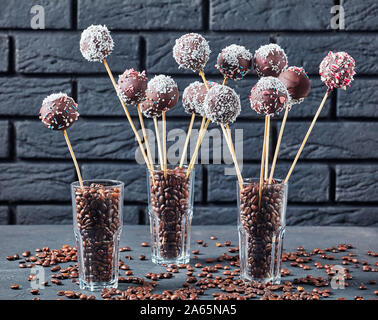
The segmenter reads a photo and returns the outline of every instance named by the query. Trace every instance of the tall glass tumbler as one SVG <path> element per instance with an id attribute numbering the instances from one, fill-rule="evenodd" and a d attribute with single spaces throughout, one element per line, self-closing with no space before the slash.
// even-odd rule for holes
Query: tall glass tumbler
<path id="1" fill-rule="evenodd" d="M 280 283 L 280 276 L 282 247 L 285 230 L 288 187 L 287 183 L 283 183 L 277 179 L 270 184 L 264 182 L 262 190 L 261 205 L 259 209 L 259 179 L 243 179 L 243 189 L 237 183 L 239 248 L 240 260 L 240 274 L 242 279 L 248 281 L 252 280 L 256 281 L 265 282 Z"/>
<path id="2" fill-rule="evenodd" d="M 152 256 L 152 262 L 159 264 L 184 264 L 189 262 L 190 258 L 190 246 L 191 224 L 193 213 L 193 204 L 194 178 L 195 174 L 194 169 L 189 172 L 187 167 L 174 167 L 170 166 L 165 173 L 160 167 L 156 166 L 152 172 L 147 169 L 147 176 L 148 210 L 150 223 Z"/>
<path id="3" fill-rule="evenodd" d="M 124 183 L 112 180 L 85 180 L 82 188 L 78 182 L 71 183 L 71 187 L 73 211 L 73 220 L 74 232 L 78 249 L 78 259 L 80 288 L 92 291 L 97 291 L 106 288 L 116 288 L 118 285 L 118 267 L 119 241 L 123 223 L 123 201 Z"/>

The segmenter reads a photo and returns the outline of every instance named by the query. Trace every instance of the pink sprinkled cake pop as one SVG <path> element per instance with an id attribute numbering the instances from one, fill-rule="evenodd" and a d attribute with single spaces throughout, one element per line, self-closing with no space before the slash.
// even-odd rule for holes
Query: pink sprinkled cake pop
<path id="1" fill-rule="evenodd" d="M 345 90 L 347 86 L 349 86 L 354 79 L 355 71 L 355 61 L 348 53 L 344 52 L 339 52 L 333 53 L 331 50 L 325 58 L 324 58 L 319 67 L 319 72 L 321 79 L 326 85 L 330 90 L 336 88 L 340 88 Z"/>

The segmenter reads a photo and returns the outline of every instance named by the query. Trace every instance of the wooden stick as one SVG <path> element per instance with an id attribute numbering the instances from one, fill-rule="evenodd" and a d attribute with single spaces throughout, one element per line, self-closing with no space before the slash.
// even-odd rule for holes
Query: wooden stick
<path id="1" fill-rule="evenodd" d="M 150 167 L 153 167 L 154 162 L 152 158 L 151 152 L 148 140 L 148 138 L 144 122 L 143 117 L 140 106 L 140 104 L 138 104 L 137 106 L 139 121 L 140 119 L 140 123 L 142 130 L 147 152 L 148 160 L 149 158 Z"/>
<path id="2" fill-rule="evenodd" d="M 267 117 L 266 115 L 265 120 L 264 137 L 262 154 L 261 157 L 261 164 L 260 173 L 259 192 L 259 208 L 261 208 L 262 189 L 263 185 L 264 163 L 265 159 L 266 145 L 267 125 L 268 122 Z"/>
<path id="3" fill-rule="evenodd" d="M 198 154 L 199 148 L 202 142 L 207 130 L 209 123 L 210 125 L 210 120 L 207 120 L 204 126 L 200 131 L 199 133 L 199 137 L 197 141 L 196 147 L 193 154 L 191 161 L 188 167 L 187 176 L 188 178 L 189 173 L 193 168 Z"/>
<path id="4" fill-rule="evenodd" d="M 162 113 L 162 124 L 163 128 L 162 132 L 163 138 L 163 152 L 164 170 L 164 176 L 166 179 L 167 173 L 167 157 L 166 140 L 166 115 L 164 110 Z"/>
<path id="5" fill-rule="evenodd" d="M 208 82 L 203 71 L 204 70 L 199 70 L 199 74 L 201 77 L 203 81 L 203 82 L 205 85 L 208 91 L 209 89 L 210 91 L 210 88 L 208 84 Z"/>
<path id="6" fill-rule="evenodd" d="M 223 86 L 226 85 L 227 81 L 228 77 L 227 79 L 227 76 L 225 76 L 222 84 Z"/>
<path id="7" fill-rule="evenodd" d="M 270 117 L 269 115 L 267 119 L 268 123 L 267 128 L 266 147 L 265 158 L 264 175 L 264 179 L 266 180 L 268 179 L 269 161 L 269 157 L 270 133 Z"/>
<path id="8" fill-rule="evenodd" d="M 159 131 L 157 118 L 156 116 L 154 117 L 153 118 L 155 128 L 156 138 L 158 146 L 158 151 L 160 164 L 161 170 L 164 170 L 163 159 L 161 147 L 161 144 Z"/>
<path id="9" fill-rule="evenodd" d="M 237 162 L 237 158 L 234 150 L 232 141 L 231 134 L 228 124 L 224 125 L 225 124 L 220 124 L 220 126 L 223 132 L 224 136 L 226 140 L 227 145 L 232 156 L 232 157 L 235 167 L 240 188 L 241 189 L 242 189 L 243 183 L 243 179 L 241 175 L 239 167 Z M 226 129 L 224 127 L 225 125 L 227 128 L 227 132 Z"/>
<path id="10" fill-rule="evenodd" d="M 136 137 L 143 157 L 145 162 L 149 169 L 153 169 L 150 165 L 148 160 L 144 149 L 143 144 L 137 130 L 136 129 L 132 119 L 126 106 L 122 99 L 118 96 L 118 89 L 113 75 L 109 67 L 105 58 L 102 61 L 108 73 L 109 77 L 110 78 L 114 88 L 120 101 L 131 127 Z"/>
<path id="11" fill-rule="evenodd" d="M 189 163 L 188 170 L 189 168 L 195 160 L 195 158 L 198 152 L 197 150 L 200 146 L 200 138 L 206 122 L 206 118 L 204 117 L 202 117 L 201 125 L 199 129 L 199 133 L 198 135 L 195 149 Z"/>
<path id="12" fill-rule="evenodd" d="M 315 115 L 309 128 L 301 145 L 292 164 L 288 173 L 284 181 L 282 182 L 286 183 L 289 179 L 298 160 L 303 149 L 312 130 L 316 122 L 316 121 L 320 114 L 324 105 L 326 100 L 327 100 L 330 90 L 327 90 L 321 103 Z"/>
<path id="13" fill-rule="evenodd" d="M 182 168 L 183 164 L 187 154 L 187 149 L 190 139 L 192 128 L 194 123 L 195 117 L 196 116 L 194 112 L 192 114 L 190 123 L 188 129 L 185 142 L 184 147 L 183 153 L 181 158 L 179 167 Z"/>
<path id="14" fill-rule="evenodd" d="M 276 163 L 278 157 L 280 146 L 282 139 L 283 134 L 287 119 L 289 110 L 289 107 L 287 107 L 285 111 L 284 115 L 280 129 L 279 135 L 276 146 L 273 160 L 269 178 L 268 183 L 269 185 L 272 181 L 275 169 Z"/>
<path id="15" fill-rule="evenodd" d="M 63 130 L 63 133 L 69 150 L 74 163 L 75 168 L 76 170 L 79 181 L 81 187 L 83 187 L 83 182 L 79 166 L 73 150 L 69 139 L 67 134 L 66 130 Z"/>

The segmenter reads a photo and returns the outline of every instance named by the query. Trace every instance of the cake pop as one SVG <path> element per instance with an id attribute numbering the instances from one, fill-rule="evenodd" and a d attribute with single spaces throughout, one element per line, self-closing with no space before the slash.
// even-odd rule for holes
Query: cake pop
<path id="1" fill-rule="evenodd" d="M 178 64 L 180 68 L 191 69 L 189 70 L 196 71 L 203 70 L 203 69 L 209 58 L 211 51 L 208 43 L 204 37 L 199 34 L 195 33 L 190 33 L 184 35 L 177 39 L 173 48 L 173 56 Z"/>
<path id="2" fill-rule="evenodd" d="M 204 104 L 204 110 L 207 118 L 213 122 L 220 124 L 225 124 L 234 122 L 239 114 L 240 114 L 241 108 L 240 98 L 232 88 L 223 85 L 215 84 L 208 92 L 205 99 Z"/>
<path id="3" fill-rule="evenodd" d="M 162 113 L 162 111 L 155 108 L 154 109 L 154 105 L 153 101 L 145 101 L 141 103 L 141 109 L 145 117 L 149 118 L 160 117 Z"/>
<path id="4" fill-rule="evenodd" d="M 319 72 L 321 79 L 326 85 L 330 90 L 337 88 L 346 89 L 346 86 L 350 86 L 350 83 L 354 80 L 353 76 L 355 75 L 355 61 L 348 53 L 344 52 L 339 52 L 333 53 L 331 50 L 325 58 L 324 58 L 319 67 Z"/>
<path id="5" fill-rule="evenodd" d="M 194 114 L 204 116 L 203 104 L 208 91 L 206 86 L 203 82 L 195 81 L 185 88 L 183 93 L 182 102 L 185 112 L 189 114 L 196 113 Z M 209 80 L 208 84 L 210 88 L 217 84 Z"/>
<path id="6" fill-rule="evenodd" d="M 286 87 L 290 96 L 290 105 L 302 103 L 304 99 L 309 94 L 311 87 L 309 78 L 303 67 L 290 66 L 277 77 Z"/>
<path id="7" fill-rule="evenodd" d="M 105 58 L 112 52 L 114 45 L 113 40 L 111 36 L 109 31 L 106 26 L 98 25 L 92 25 L 84 30 L 81 35 L 80 46 L 80 50 L 85 59 L 91 62 L 101 61 Z"/>
<path id="8" fill-rule="evenodd" d="M 142 102 L 146 99 L 147 79 L 145 71 L 141 72 L 136 71 L 133 69 L 127 69 L 123 74 L 119 76 L 118 85 L 118 93 L 121 99 L 127 104 L 138 104 Z"/>
<path id="9" fill-rule="evenodd" d="M 77 110 L 77 105 L 73 98 L 69 97 L 64 93 L 56 93 L 48 96 L 43 100 L 41 109 L 40 110 L 40 118 L 43 124 L 48 128 L 52 130 L 58 130 L 62 132 L 64 136 L 72 158 L 74 163 L 75 168 L 79 181 L 81 187 L 83 187 L 83 182 L 79 166 L 77 162 L 76 157 L 72 148 L 66 129 L 72 126 L 75 121 L 78 120 L 79 114 Z"/>
<path id="10" fill-rule="evenodd" d="M 72 98 L 68 96 L 64 93 L 56 93 L 50 95 L 43 100 L 41 109 L 40 110 L 40 118 L 43 124 L 48 128 L 52 130 L 63 130 L 67 129 L 72 126 L 75 121 L 78 120 L 79 115 L 76 102 Z"/>
<path id="11" fill-rule="evenodd" d="M 171 109 L 177 104 L 179 96 L 177 84 L 171 77 L 163 75 L 156 76 L 148 82 L 146 93 L 146 102 L 149 102 L 144 106 L 149 106 L 149 109 L 153 108 L 156 113 L 160 113 Z"/>
<path id="12" fill-rule="evenodd" d="M 275 44 L 267 44 L 269 45 L 264 45 L 259 48 L 255 53 L 253 60 L 254 69 L 258 76 L 262 77 L 269 76 L 277 77 L 287 66 L 288 60 L 287 62 L 287 57 L 283 49 L 279 45 Z"/>
<path id="13" fill-rule="evenodd" d="M 217 64 L 215 66 L 223 75 L 225 77 L 236 80 L 240 80 L 248 73 L 251 68 L 252 64 L 252 54 L 243 46 L 232 44 L 232 45 L 225 47 L 218 56 L 217 60 Z"/>
<path id="14" fill-rule="evenodd" d="M 260 114 L 272 116 L 272 115 L 277 114 L 284 110 L 288 106 L 289 94 L 285 86 L 281 81 L 274 77 L 262 77 L 252 89 L 250 98 L 251 108 Z"/>

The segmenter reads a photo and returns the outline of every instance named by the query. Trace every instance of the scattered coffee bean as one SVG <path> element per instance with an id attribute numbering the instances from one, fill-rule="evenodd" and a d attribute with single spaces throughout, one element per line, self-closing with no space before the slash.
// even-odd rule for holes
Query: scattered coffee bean
<path id="1" fill-rule="evenodd" d="M 20 288 L 19 284 L 13 284 L 9 287 L 13 290 L 18 290 Z"/>

